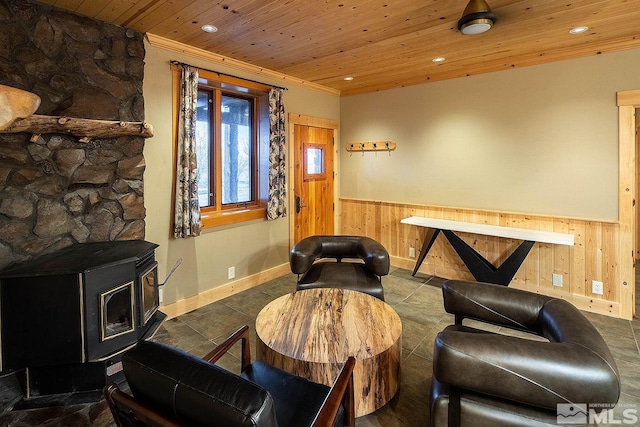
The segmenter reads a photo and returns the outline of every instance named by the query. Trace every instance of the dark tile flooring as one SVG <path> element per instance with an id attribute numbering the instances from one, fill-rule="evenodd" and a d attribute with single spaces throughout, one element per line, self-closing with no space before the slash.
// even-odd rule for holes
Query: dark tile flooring
<path id="1" fill-rule="evenodd" d="M 427 426 L 429 420 L 428 407 L 433 341 L 436 334 L 454 320 L 443 310 L 440 286 L 442 279 L 436 277 L 420 275 L 413 278 L 408 270 L 392 268 L 391 274 L 383 279 L 386 300 L 401 316 L 403 327 L 403 351 L 401 389 L 389 403 L 374 413 L 356 420 L 356 427 Z M 182 349 L 198 356 L 203 356 L 241 325 L 248 324 L 253 331 L 255 318 L 263 306 L 275 298 L 292 291 L 295 287 L 295 276 L 287 275 L 165 322 L 153 339 Z M 66 406 L 27 410 L 10 410 L 20 397 L 18 388 L 10 376 L 0 380 L 0 408 L 5 409 L 0 415 L 0 426 L 110 426 L 115 425 L 103 400 L 87 404 L 70 404 Z M 640 333 L 640 320 L 628 321 L 587 313 L 586 315 L 603 335 L 615 358 L 622 378 L 622 392 L 620 403 L 640 406 L 640 350 L 638 344 Z M 226 368 L 237 372 L 239 367 L 237 348 L 219 362 Z M 254 348 L 255 338 L 254 332 L 251 341 Z M 499 331 L 509 333 L 505 330 L 495 327 Z"/>

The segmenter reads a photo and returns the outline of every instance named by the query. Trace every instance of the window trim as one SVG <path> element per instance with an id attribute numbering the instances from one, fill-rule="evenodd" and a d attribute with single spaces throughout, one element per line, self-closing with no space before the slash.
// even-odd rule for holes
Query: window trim
<path id="1" fill-rule="evenodd" d="M 255 152 L 253 158 L 254 163 L 252 167 L 255 192 L 254 201 L 240 204 L 235 204 L 220 205 L 220 209 L 207 207 L 201 208 L 201 220 L 203 229 L 261 219 L 266 220 L 266 214 L 268 193 L 263 184 L 268 178 L 268 172 L 263 169 L 268 166 L 268 147 L 269 141 L 268 126 L 268 96 L 271 86 L 220 74 L 199 68 L 199 79 L 207 82 L 199 85 L 213 89 L 214 96 L 221 96 L 224 92 L 253 100 L 255 139 L 253 145 Z M 173 74 L 173 106 L 172 119 L 174 124 L 172 129 L 173 139 L 173 182 L 175 183 L 176 175 L 177 143 L 177 128 L 179 112 L 179 106 L 181 67 L 172 63 L 171 67 Z M 217 163 L 220 158 L 220 144 L 214 144 L 214 162 L 212 166 L 219 167 Z M 221 199 L 222 182 L 216 180 L 215 197 Z M 175 184 L 172 188 L 173 208 L 175 205 Z M 219 123 L 221 112 L 215 109 L 216 116 L 215 120 Z M 266 120 L 266 127 L 262 124 Z M 264 179 L 261 174 L 265 174 Z"/>

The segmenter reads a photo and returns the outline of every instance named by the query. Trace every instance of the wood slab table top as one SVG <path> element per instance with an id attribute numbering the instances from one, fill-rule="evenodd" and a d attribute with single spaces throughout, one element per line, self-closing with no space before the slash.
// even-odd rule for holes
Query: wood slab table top
<path id="1" fill-rule="evenodd" d="M 399 221 L 404 224 L 414 225 L 423 227 L 462 232 L 507 238 L 539 242 L 544 243 L 574 246 L 574 235 L 572 234 L 547 231 L 530 229 L 517 228 L 497 225 L 448 220 L 417 216 L 412 216 Z"/>
<path id="2" fill-rule="evenodd" d="M 400 318 L 391 306 L 376 298 L 364 293 L 336 288 L 318 288 L 298 291 L 283 296 L 266 305 L 256 318 L 256 338 L 257 359 L 316 382 L 331 385 L 348 356 L 357 358 L 354 370 L 355 408 L 356 416 L 361 416 L 372 412 L 387 403 L 397 392 L 399 385 L 402 328 Z"/>

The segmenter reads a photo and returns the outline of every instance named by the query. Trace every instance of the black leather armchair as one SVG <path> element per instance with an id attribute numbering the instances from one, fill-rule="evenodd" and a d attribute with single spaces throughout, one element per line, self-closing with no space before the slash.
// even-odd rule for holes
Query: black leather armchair
<path id="1" fill-rule="evenodd" d="M 596 329 L 574 306 L 566 301 L 493 284 L 447 280 L 442 287 L 446 311 L 455 315 L 455 324 L 440 332 L 435 339 L 431 396 L 431 426 L 527 426 L 557 425 L 557 404 L 616 404 L 620 393 L 620 378 L 613 358 L 606 344 Z M 549 342 L 539 341 L 487 332 L 462 325 L 463 318 L 469 318 L 535 334 L 546 338 Z"/>
<path id="2" fill-rule="evenodd" d="M 251 363 L 248 339 L 248 328 L 246 324 L 219 346 L 202 359 L 168 346 L 144 340 L 122 355 L 123 370 L 133 396 L 120 390 L 114 382 L 105 386 L 104 393 L 118 427 L 147 425 L 158 426 L 222 426 L 229 427 L 252 426 L 307 427 L 354 426 L 353 371 L 355 359 L 351 357 L 346 361 L 332 387 L 314 383 L 258 361 Z M 213 364 L 240 340 L 242 340 L 241 377 Z"/>
<path id="3" fill-rule="evenodd" d="M 389 255 L 385 248 L 378 242 L 368 237 L 356 236 L 332 236 L 319 235 L 304 238 L 294 246 L 290 254 L 290 264 L 292 272 L 298 275 L 297 290 L 313 288 L 330 287 L 359 291 L 367 293 L 384 301 L 384 293 L 380 277 L 389 274 L 390 264 Z M 345 258 L 350 261 L 342 262 Z M 333 258 L 337 262 L 330 262 Z"/>

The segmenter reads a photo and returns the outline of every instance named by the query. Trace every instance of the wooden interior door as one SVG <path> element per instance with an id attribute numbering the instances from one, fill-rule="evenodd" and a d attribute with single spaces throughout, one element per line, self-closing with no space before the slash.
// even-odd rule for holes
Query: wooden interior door
<path id="1" fill-rule="evenodd" d="M 294 128 L 294 189 L 293 193 L 294 201 L 294 244 L 306 237 L 318 234 L 334 234 L 334 178 L 333 161 L 334 129 L 298 124 L 293 124 Z"/>

